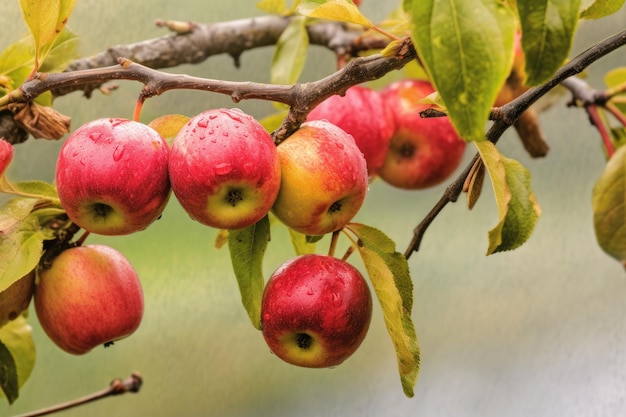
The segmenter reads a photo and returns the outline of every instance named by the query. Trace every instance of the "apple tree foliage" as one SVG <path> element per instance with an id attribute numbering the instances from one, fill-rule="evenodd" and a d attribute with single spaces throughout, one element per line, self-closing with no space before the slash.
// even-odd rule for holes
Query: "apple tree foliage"
<path id="1" fill-rule="evenodd" d="M 420 355 L 416 332 L 411 319 L 413 287 L 407 259 L 419 246 L 420 236 L 444 204 L 455 201 L 461 191 L 467 192 L 470 208 L 478 197 L 486 172 L 492 183 L 498 215 L 495 226 L 488 234 L 487 255 L 514 249 L 527 242 L 542 211 L 532 192 L 529 172 L 522 164 L 502 154 L 496 144 L 502 132 L 512 125 L 529 106 L 560 82 L 569 87 L 597 126 L 604 143 L 609 165 L 594 189 L 594 223 L 600 246 L 610 255 L 626 265 L 626 236 L 624 232 L 626 196 L 626 153 L 621 146 L 626 140 L 626 68 L 617 68 L 606 75 L 607 90 L 595 96 L 576 95 L 576 84 L 566 81 L 600 56 L 626 44 L 626 34 L 617 34 L 598 57 L 592 53 L 566 61 L 580 19 L 600 19 L 622 8 L 625 0 L 553 0 L 542 2 L 519 0 L 403 0 L 385 22 L 374 23 L 350 0 L 260 0 L 256 6 L 269 15 L 288 16 L 288 23 L 274 44 L 270 85 L 258 85 L 238 99 L 258 99 L 274 101 L 276 112 L 262 121 L 278 144 L 303 122 L 311 108 L 332 94 L 340 94 L 350 86 L 381 78 L 392 71 L 404 67 L 403 75 L 428 78 L 438 91 L 428 99 L 449 118 L 460 136 L 478 150 L 472 165 L 446 190 L 446 194 L 416 231 L 416 238 L 404 254 L 398 251 L 393 240 L 374 227 L 352 222 L 332 238 L 345 237 L 350 247 L 345 257 L 355 252 L 360 256 L 384 315 L 384 320 L 397 355 L 400 378 L 405 395 L 412 396 L 419 370 Z M 14 150 L 6 140 L 0 142 L 0 191 L 14 196 L 0 210 L 0 392 L 10 403 L 16 400 L 35 363 L 35 348 L 31 337 L 27 307 L 33 292 L 34 275 L 38 265 L 49 263 L 61 243 L 68 244 L 79 230 L 65 218 L 54 185 L 39 181 L 11 182 L 3 175 Z M 53 89 L 73 83 L 74 72 L 61 73 L 77 56 L 77 37 L 65 27 L 77 0 L 20 0 L 23 16 L 31 35 L 14 43 L 0 54 L 0 111 L 9 110 L 20 126 L 33 136 L 59 140 L 69 129 L 69 119 L 53 110 Z M 343 56 L 337 74 L 315 84 L 317 95 L 303 88 L 303 94 L 295 99 L 285 98 L 305 67 L 312 25 L 321 21 L 342 22 L 374 42 L 362 52 L 373 59 Z M 260 308 L 265 279 L 261 268 L 274 221 L 268 216 L 253 226 L 219 233 L 215 246 L 227 245 L 244 307 L 254 328 L 261 329 Z M 492 105 L 510 77 L 515 51 L 515 36 L 520 33 L 525 61 L 521 71 L 524 91 L 497 110 Z M 125 78 L 146 82 L 146 78 L 168 77 L 155 69 L 138 77 L 132 62 L 119 61 L 122 65 L 103 71 L 81 71 L 82 83 Z M 172 138 L 189 117 L 165 114 L 150 124 L 166 138 Z M 296 254 L 316 252 L 318 238 L 289 231 Z M 206 80 L 213 88 L 208 90 L 235 96 L 235 87 Z M 192 26 L 169 21 L 170 26 L 181 34 L 194 30 Z M 196 88 L 179 81 L 169 88 Z M 608 123 L 609 115 L 621 123 L 617 128 Z M 139 114 L 145 96 L 140 97 L 135 117 Z M 494 125 L 485 133 L 485 124 L 491 119 Z"/>

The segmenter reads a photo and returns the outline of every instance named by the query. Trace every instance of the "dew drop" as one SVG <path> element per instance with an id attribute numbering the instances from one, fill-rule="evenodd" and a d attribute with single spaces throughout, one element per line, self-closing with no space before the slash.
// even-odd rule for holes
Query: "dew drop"
<path id="1" fill-rule="evenodd" d="M 342 150 L 344 149 L 344 145 L 342 143 L 338 142 L 335 143 L 335 144 L 338 149 Z"/>
<path id="2" fill-rule="evenodd" d="M 213 113 L 208 116 L 210 120 L 213 120 L 217 118 L 218 116 L 217 114 Z"/>
<path id="3" fill-rule="evenodd" d="M 118 162 L 123 156 L 125 150 L 123 146 L 122 145 L 118 145 L 115 149 L 113 153 L 113 157 L 114 161 Z"/>
<path id="4" fill-rule="evenodd" d="M 315 294 L 313 290 L 311 289 L 309 289 L 306 294 L 310 296 L 313 296 Z"/>
<path id="5" fill-rule="evenodd" d="M 215 174 L 218 175 L 224 175 L 228 174 L 232 171 L 233 167 L 230 163 L 222 163 L 215 165 L 213 169 Z"/>
<path id="6" fill-rule="evenodd" d="M 207 133 L 210 135 L 213 135 L 215 133 L 214 129 L 210 129 Z"/>
<path id="7" fill-rule="evenodd" d="M 203 140 L 207 137 L 206 136 L 205 134 L 201 134 L 198 136 L 198 140 Z"/>
<path id="8" fill-rule="evenodd" d="M 228 137 L 229 136 L 229 132 L 227 131 L 223 131 L 223 133 L 222 133 L 224 137 Z"/>
<path id="9" fill-rule="evenodd" d="M 206 128 L 208 126 L 209 122 L 207 120 L 203 119 L 202 119 L 197 122 L 197 126 L 201 128 Z"/>
<path id="10" fill-rule="evenodd" d="M 115 127 L 123 123 L 124 123 L 125 120 L 121 119 L 115 119 L 111 118 L 110 120 L 109 118 L 110 124 L 111 122 L 112 127 Z"/>
<path id="11" fill-rule="evenodd" d="M 93 132 L 88 135 L 89 139 L 96 143 L 99 142 L 102 136 L 102 133 L 98 132 Z"/>

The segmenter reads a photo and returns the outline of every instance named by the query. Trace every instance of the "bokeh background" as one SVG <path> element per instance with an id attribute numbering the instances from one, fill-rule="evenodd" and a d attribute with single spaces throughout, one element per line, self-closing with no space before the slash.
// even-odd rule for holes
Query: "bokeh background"
<path id="1" fill-rule="evenodd" d="M 55 347 L 41 331 L 33 311 L 30 318 L 38 351 L 36 367 L 13 407 L 0 402 L 0 416 L 10 416 L 70 399 L 104 388 L 111 379 L 139 371 L 145 379 L 141 393 L 108 399 L 62 414 L 66 416 L 390 416 L 621 416 L 626 408 L 626 279 L 623 268 L 597 248 L 592 225 L 591 190 L 605 163 L 598 136 L 582 110 L 565 108 L 566 97 L 540 116 L 552 150 L 545 159 L 529 159 L 512 130 L 499 144 L 503 153 L 522 162 L 533 173 L 532 185 L 543 213 L 529 242 L 518 250 L 486 257 L 487 231 L 497 224 L 497 211 L 488 186 L 476 207 L 470 212 L 462 201 L 447 207 L 427 232 L 420 251 L 409 260 L 414 282 L 414 320 L 422 350 L 422 367 L 414 399 L 404 397 L 399 381 L 394 352 L 377 307 L 369 334 L 357 354 L 336 369 L 312 370 L 288 366 L 272 355 L 242 309 L 227 250 L 214 248 L 215 231 L 191 221 L 173 198 L 162 219 L 144 232 L 125 237 L 108 238 L 93 236 L 88 241 L 108 244 L 123 252 L 137 268 L 145 290 L 145 318 L 138 332 L 108 349 L 99 348 L 85 356 L 72 356 Z M 179 1 L 79 0 L 69 27 L 82 37 L 81 55 L 96 54 L 111 45 L 133 42 L 165 34 L 152 23 L 158 18 L 212 22 L 259 15 L 253 0 L 212 1 L 186 0 Z M 411 231 L 441 195 L 445 185 L 421 192 L 402 192 L 376 180 L 356 220 L 381 228 L 404 250 L 411 237 Z M 56 108 L 72 116 L 74 128 L 95 117 L 131 117 L 140 83 L 120 82 L 120 88 L 109 97 L 97 93 L 88 101 L 77 93 L 58 99 Z M 241 69 L 235 70 L 231 58 L 222 55 L 195 66 L 184 66 L 169 70 L 220 79 L 268 81 L 272 47 L 243 53 Z M 234 105 L 228 98 L 210 93 L 172 91 L 148 101 L 142 115 L 146 121 L 166 113 L 196 114 L 207 108 Z M 53 179 L 55 156 L 61 143 L 31 140 L 18 146 L 10 174 L 14 179 Z M 572 51 L 573 55 L 626 26 L 625 8 L 611 18 L 583 24 Z M 17 0 L 3 0 L 0 4 L 0 47 L 5 47 L 26 33 Z M 267 275 L 293 254 L 284 229 L 275 228 L 265 264 Z M 302 80 L 318 79 L 334 70 L 334 56 L 327 50 L 313 47 Z M 594 87 L 602 88 L 605 71 L 626 64 L 626 50 L 619 50 L 590 67 L 585 74 Z M 365 0 L 361 10 L 374 20 L 381 20 L 395 7 L 395 2 Z M 271 106 L 261 102 L 241 102 L 237 106 L 259 118 L 269 114 Z M 468 147 L 466 161 L 474 152 Z"/>

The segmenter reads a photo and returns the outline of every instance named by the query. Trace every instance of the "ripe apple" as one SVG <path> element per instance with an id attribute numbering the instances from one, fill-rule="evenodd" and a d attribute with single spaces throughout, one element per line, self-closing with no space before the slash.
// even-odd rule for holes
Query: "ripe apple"
<path id="1" fill-rule="evenodd" d="M 14 151 L 13 145 L 0 137 L 0 177 L 2 176 L 12 160 L 13 159 Z"/>
<path id="2" fill-rule="evenodd" d="M 195 116 L 180 130 L 173 143 L 170 156 L 169 168 L 172 187 L 175 195 L 182 206 L 192 218 L 205 225 L 223 229 L 238 229 L 254 224 L 266 215 L 274 203 L 280 187 L 281 173 L 277 150 L 271 137 L 258 121 L 237 109 L 212 109 Z"/>
<path id="3" fill-rule="evenodd" d="M 95 347 L 102 344 L 106 346 L 112 342 L 128 336 L 136 330 L 140 324 L 143 314 L 143 296 L 140 282 L 136 272 L 126 258 L 115 249 L 102 245 L 87 245 L 67 249 L 54 259 L 50 268 L 40 270 L 38 283 L 35 288 L 34 301 L 37 316 L 43 329 L 53 342 L 66 352 L 79 355 L 87 353 Z"/>
<path id="4" fill-rule="evenodd" d="M 419 103 L 419 101 L 435 91 L 430 81 L 407 79 L 392 83 L 381 91 L 385 105 L 391 109 L 395 119 L 395 129 L 384 164 L 379 171 L 379 176 L 388 183 L 398 188 L 414 190 L 433 186 L 445 180 L 458 166 L 462 158 L 466 144 L 457 134 L 448 118 L 444 117 L 428 118 L 420 118 L 420 112 L 428 108 L 428 104 Z"/>
<path id="5" fill-rule="evenodd" d="M 130 120 L 114 118 L 103 118 L 86 123 L 73 132 L 66 140 L 57 159 L 56 174 L 56 183 L 60 200 L 70 219 L 79 226 L 90 232 L 106 235 L 124 235 L 145 229 L 160 216 L 166 205 L 170 195 L 170 186 L 167 167 L 169 150 L 167 144 L 156 131 L 146 125 Z"/>
<path id="6" fill-rule="evenodd" d="M 301 233 L 309 235 L 321 235 L 342 229 L 356 214 L 362 205 L 368 189 L 368 177 L 365 159 L 351 135 L 327 121 L 317 120 L 303 123 L 297 131 L 277 147 L 282 171 L 282 181 L 278 196 L 272 210 L 276 217 L 289 227 Z"/>
<path id="7" fill-rule="evenodd" d="M 357 85 L 348 89 L 344 96 L 334 95 L 325 100 L 310 112 L 307 120 L 326 120 L 352 135 L 358 147 L 363 153 L 367 163 L 367 167 L 370 178 L 374 178 L 385 160 L 390 139 L 394 129 L 394 121 L 392 112 L 383 104 L 383 100 L 378 91 L 362 86 Z"/>
<path id="8" fill-rule="evenodd" d="M 371 320 L 372 308 L 372 300 L 369 288 L 363 277 L 357 269 L 348 263 L 336 258 L 323 255 L 309 254 L 294 258 L 280 266 L 271 276 L 264 290 L 261 309 L 262 331 L 265 340 L 273 353 L 283 360 L 294 365 L 313 368 L 331 367 L 340 364 L 355 352 L 365 337 Z"/>

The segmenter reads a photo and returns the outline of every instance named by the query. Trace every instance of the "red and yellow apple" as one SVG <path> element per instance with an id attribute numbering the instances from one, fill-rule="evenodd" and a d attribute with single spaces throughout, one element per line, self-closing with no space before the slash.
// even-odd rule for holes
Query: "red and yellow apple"
<path id="1" fill-rule="evenodd" d="M 363 153 L 367 163 L 367 167 L 370 178 L 374 178 L 385 160 L 390 139 L 394 131 L 394 121 L 392 112 L 384 105 L 383 100 L 379 92 L 370 88 L 358 85 L 350 88 L 346 91 L 344 96 L 334 95 L 325 100 L 310 112 L 307 120 L 326 120 L 352 135 L 358 147 Z"/>
<path id="2" fill-rule="evenodd" d="M 458 135 L 447 117 L 422 118 L 419 113 L 428 108 L 428 104 L 419 103 L 423 99 L 435 91 L 432 84 L 424 80 L 407 79 L 392 83 L 381 91 L 386 107 L 391 108 L 395 121 L 395 130 L 392 136 L 385 162 L 379 171 L 379 176 L 386 182 L 398 188 L 413 190 L 428 188 L 440 183 L 450 176 L 458 166 L 463 156 L 466 144 Z"/>
<path id="3" fill-rule="evenodd" d="M 170 178 L 174 194 L 191 218 L 205 225 L 223 229 L 239 229 L 254 224 L 266 215 L 273 205 L 279 190 L 281 179 L 281 170 L 276 147 L 271 137 L 258 121 L 237 109 L 211 109 L 193 117 L 180 131 L 174 140 L 171 150 L 169 165 Z"/>
<path id="4" fill-rule="evenodd" d="M 142 319 L 144 306 L 142 288 L 136 272 L 130 263 L 121 253 L 110 247 L 101 245 L 88 245 L 67 249 L 54 259 L 50 268 L 40 270 L 34 296 L 35 310 L 42 328 L 52 341 L 65 351 L 76 355 L 85 354 L 98 345 L 106 345 L 130 335 L 138 328 Z"/>
<path id="5" fill-rule="evenodd" d="M 263 337 L 273 353 L 283 360 L 294 365 L 313 368 L 332 367 L 343 362 L 355 352 L 365 338 L 370 324 L 372 312 L 372 300 L 369 288 L 363 277 L 355 267 L 344 261 L 330 256 L 311 254 L 297 257 L 283 264 L 272 274 L 264 290 L 261 311 Z"/>
<path id="6" fill-rule="evenodd" d="M 306 235 L 321 235 L 340 230 L 356 215 L 363 203 L 368 189 L 368 177 L 365 159 L 351 135 L 329 122 L 317 120 L 303 123 L 297 131 L 277 147 L 282 173 L 282 180 L 279 193 L 272 209 L 275 216 L 290 228 Z"/>
<path id="7" fill-rule="evenodd" d="M 72 221 L 89 232 L 106 235 L 124 235 L 145 229 L 160 216 L 166 205 L 170 195 L 170 186 L 168 174 L 168 148 L 166 143 L 156 131 L 141 123 L 124 119 L 104 118 L 85 123 L 68 137 L 59 154 L 56 167 L 56 184 L 61 203 Z"/>

